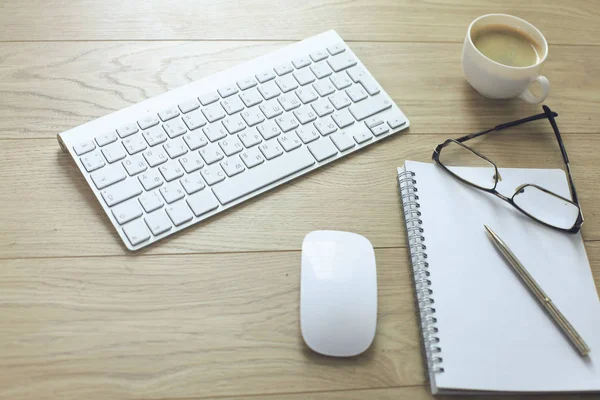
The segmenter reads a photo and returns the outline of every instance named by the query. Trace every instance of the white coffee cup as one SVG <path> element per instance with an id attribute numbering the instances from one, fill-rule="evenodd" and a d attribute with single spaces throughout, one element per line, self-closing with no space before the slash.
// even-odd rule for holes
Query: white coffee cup
<path id="1" fill-rule="evenodd" d="M 539 103 L 545 100 L 549 91 L 549 80 L 544 76 L 540 74 L 543 64 L 547 57 L 548 51 L 547 41 L 539 30 L 525 20 L 506 14 L 488 14 L 479 17 L 472 22 L 467 30 L 462 53 L 462 64 L 463 74 L 472 87 L 485 97 L 496 99 L 508 99 L 518 97 L 530 103 Z M 523 32 L 536 42 L 538 49 L 540 49 L 539 60 L 536 64 L 524 67 L 516 67 L 504 65 L 494 61 L 482 54 L 475 46 L 472 39 L 472 32 L 489 25 L 507 25 Z M 538 82 L 542 92 L 539 96 L 531 92 L 530 87 L 534 82 Z"/>

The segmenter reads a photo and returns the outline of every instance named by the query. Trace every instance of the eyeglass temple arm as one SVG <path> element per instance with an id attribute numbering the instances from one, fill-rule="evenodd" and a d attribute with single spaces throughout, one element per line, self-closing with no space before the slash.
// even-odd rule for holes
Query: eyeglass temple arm
<path id="1" fill-rule="evenodd" d="M 541 113 L 533 116 L 528 117 L 507 123 L 498 125 L 493 128 L 487 130 L 472 134 L 467 135 L 460 138 L 456 139 L 456 141 L 461 143 L 467 140 L 478 137 L 491 132 L 501 130 L 520 125 L 525 123 L 547 118 L 551 118 L 545 113 Z M 559 115 L 548 109 L 553 118 Z M 561 146 L 561 151 L 563 151 L 563 156 L 565 156 L 564 147 Z"/>

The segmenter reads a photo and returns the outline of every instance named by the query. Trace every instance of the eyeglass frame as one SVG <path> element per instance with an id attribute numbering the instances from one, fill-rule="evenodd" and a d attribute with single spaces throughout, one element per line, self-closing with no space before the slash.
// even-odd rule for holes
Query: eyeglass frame
<path id="1" fill-rule="evenodd" d="M 525 215 L 542 224 L 558 231 L 570 233 L 575 233 L 579 232 L 584 221 L 581 209 L 576 192 L 568 157 L 562 138 L 555 120 L 558 114 L 554 112 L 547 106 L 543 105 L 544 113 L 542 113 L 507 123 L 498 125 L 493 128 L 476 133 L 467 135 L 456 139 L 448 139 L 443 143 L 436 146 L 432 155 L 432 159 L 452 176 L 462 182 L 493 195 L 510 204 Z M 552 127 L 559 145 L 564 162 L 566 166 L 570 192 L 572 200 L 563 197 L 549 190 L 534 184 L 524 183 L 517 188 L 511 198 L 499 193 L 496 189 L 499 178 L 499 173 L 496 164 L 488 158 L 477 151 L 463 144 L 466 141 L 483 135 L 491 132 L 498 131 L 541 119 L 548 119 Z M 526 187 L 534 187 L 540 190 L 570 203 L 578 208 L 578 216 L 572 227 L 568 229 L 556 227 L 545 222 L 535 217 L 518 206 L 514 201 L 515 196 L 519 194 Z M 485 188 L 468 181 L 457 175 L 453 172 L 439 160 L 440 154 L 443 148 L 448 146 L 451 142 L 459 145 L 490 163 L 494 168 L 495 172 L 494 177 L 494 184 L 493 188 Z"/>

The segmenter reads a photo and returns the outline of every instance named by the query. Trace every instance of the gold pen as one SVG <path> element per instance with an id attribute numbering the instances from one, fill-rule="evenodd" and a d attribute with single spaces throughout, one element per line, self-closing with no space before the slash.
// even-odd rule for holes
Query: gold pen
<path id="1" fill-rule="evenodd" d="M 528 288 L 542 305 L 548 313 L 554 320 L 582 356 L 588 356 L 590 349 L 580 335 L 541 288 L 525 268 L 506 244 L 500 239 L 498 235 L 494 232 L 486 225 L 484 226 L 488 234 L 495 246 L 503 255 Z"/>

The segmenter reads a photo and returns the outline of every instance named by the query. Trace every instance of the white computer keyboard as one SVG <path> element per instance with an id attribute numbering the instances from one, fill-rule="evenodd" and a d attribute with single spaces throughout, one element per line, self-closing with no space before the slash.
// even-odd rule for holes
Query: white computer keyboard
<path id="1" fill-rule="evenodd" d="M 268 190 L 408 127 L 410 122 L 335 31 L 328 31 L 253 60 L 162 94 L 57 135 L 61 147 L 70 153 L 128 249 L 137 250 Z"/>

